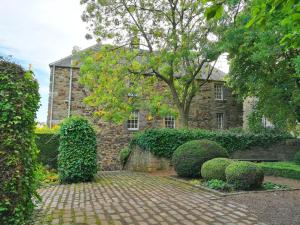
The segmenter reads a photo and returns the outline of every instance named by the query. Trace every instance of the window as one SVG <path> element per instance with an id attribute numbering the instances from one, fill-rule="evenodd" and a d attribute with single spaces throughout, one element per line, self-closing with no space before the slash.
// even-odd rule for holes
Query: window
<path id="1" fill-rule="evenodd" d="M 135 112 L 132 112 L 127 122 L 127 129 L 130 130 L 138 130 L 139 128 L 139 112 L 137 111 L 133 111 Z"/>
<path id="2" fill-rule="evenodd" d="M 215 99 L 218 100 L 224 100 L 223 91 L 223 85 L 221 84 L 215 84 L 214 88 L 215 90 Z"/>
<path id="3" fill-rule="evenodd" d="M 172 116 L 166 116 L 164 120 L 165 124 L 165 127 L 168 128 L 175 128 L 175 118 Z"/>
<path id="4" fill-rule="evenodd" d="M 224 114 L 222 113 L 218 113 L 216 114 L 217 118 L 217 128 L 220 129 L 224 129 Z"/>

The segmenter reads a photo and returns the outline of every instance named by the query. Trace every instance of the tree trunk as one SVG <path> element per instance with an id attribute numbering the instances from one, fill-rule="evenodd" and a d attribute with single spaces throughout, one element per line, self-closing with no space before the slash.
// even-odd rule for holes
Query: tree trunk
<path id="1" fill-rule="evenodd" d="M 188 128 L 189 126 L 188 122 L 189 112 L 187 112 L 184 110 L 179 110 L 179 128 Z"/>

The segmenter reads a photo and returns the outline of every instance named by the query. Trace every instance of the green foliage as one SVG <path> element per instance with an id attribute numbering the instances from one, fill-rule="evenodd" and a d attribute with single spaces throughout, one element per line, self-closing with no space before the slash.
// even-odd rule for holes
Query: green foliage
<path id="1" fill-rule="evenodd" d="M 259 166 L 263 169 L 265 174 L 268 175 L 282 177 L 290 178 L 295 179 L 300 179 L 300 165 L 298 165 L 292 162 L 267 162 L 263 163 L 256 164 Z"/>
<path id="2" fill-rule="evenodd" d="M 38 150 L 39 148 L 38 161 L 41 163 L 45 166 L 52 169 L 57 169 L 57 162 L 59 143 L 59 134 L 55 132 L 58 132 L 56 131 L 48 131 L 44 130 L 42 131 L 36 132 L 36 136 L 35 140 Z"/>
<path id="3" fill-rule="evenodd" d="M 212 141 L 207 140 L 197 140 L 189 141 L 178 147 L 173 154 L 172 159 L 172 163 L 177 174 L 182 177 L 199 177 L 202 164 L 207 161 L 214 158 L 219 157 L 228 157 L 228 154 L 225 149 L 218 144 Z"/>
<path id="4" fill-rule="evenodd" d="M 131 145 L 137 145 L 144 150 L 150 151 L 150 152 L 159 157 L 171 158 L 174 151 L 181 145 L 188 141 L 193 140 L 208 139 L 214 141 L 218 143 L 222 146 L 230 153 L 240 150 L 244 150 L 249 148 L 253 146 L 267 146 L 277 142 L 291 137 L 290 135 L 286 134 L 262 133 L 258 134 L 248 133 L 235 133 L 224 131 L 212 131 L 197 129 L 150 129 L 143 132 L 137 134 L 131 141 Z"/>
<path id="5" fill-rule="evenodd" d="M 58 175 L 55 170 L 47 170 L 43 165 L 39 164 L 37 167 L 36 174 L 35 172 L 36 179 L 40 188 L 41 187 L 48 185 L 52 185 L 57 184 L 59 183 L 59 179 Z"/>
<path id="6" fill-rule="evenodd" d="M 26 223 L 32 214 L 34 209 L 34 197 L 38 196 L 36 191 L 37 185 L 35 177 L 36 161 L 37 149 L 34 142 L 34 132 L 36 112 L 39 106 L 40 97 L 38 93 L 38 84 L 31 71 L 26 72 L 18 65 L 0 58 L 0 160 L 0 166 L 1 170 L 0 181 L 0 224 L 5 225 L 20 225 Z"/>
<path id="7" fill-rule="evenodd" d="M 227 183 L 225 181 L 216 179 L 212 179 L 202 183 L 203 186 L 216 190 L 227 192 L 229 192 L 233 190 L 233 187 Z"/>
<path id="8" fill-rule="evenodd" d="M 115 46 L 102 46 L 98 52 L 88 54 L 82 58 L 83 63 L 81 70 L 81 82 L 90 90 L 90 94 L 85 101 L 97 110 L 96 114 L 104 119 L 119 123 L 127 119 L 131 109 L 143 104 L 154 116 L 169 111 L 179 114 L 181 125 L 188 126 L 187 119 L 191 103 L 195 95 L 211 75 L 213 66 L 220 54 L 219 38 L 211 39 L 211 34 L 219 37 L 219 29 L 223 24 L 232 22 L 232 11 L 229 7 L 225 12 L 222 7 L 215 7 L 205 14 L 211 16 L 219 16 L 224 13 L 228 17 L 222 17 L 222 22 L 206 22 L 204 13 L 209 6 L 201 1 L 175 1 L 151 0 L 131 1 L 115 0 L 103 1 L 85 0 L 81 2 L 86 8 L 82 16 L 83 21 L 88 23 L 95 37 L 100 41 L 109 40 Z M 138 49 L 138 43 L 142 46 L 143 50 Z M 128 94 L 135 95 L 128 98 Z"/>
<path id="9" fill-rule="evenodd" d="M 69 118 L 64 120 L 61 126 L 60 131 L 60 140 L 58 162 L 58 167 L 59 175 L 61 182 L 65 183 L 90 181 L 93 177 L 97 170 L 97 155 L 96 134 L 92 126 L 87 119 L 80 117 L 73 116 Z"/>
<path id="10" fill-rule="evenodd" d="M 225 158 L 215 158 L 213 159 L 208 161 L 203 164 L 201 168 L 201 176 L 206 180 L 212 180 L 214 179 L 226 181 L 225 169 L 226 169 L 228 165 L 230 165 L 233 161 L 229 159 Z"/>
<path id="11" fill-rule="evenodd" d="M 127 147 L 123 148 L 119 153 L 119 159 L 122 166 L 124 169 L 124 165 L 125 166 L 130 155 L 130 149 Z"/>
<path id="12" fill-rule="evenodd" d="M 245 6 L 243 12 L 236 18 L 236 23 L 227 30 L 224 34 L 224 51 L 229 53 L 230 65 L 230 70 L 228 78 L 228 84 L 242 100 L 248 97 L 257 97 L 259 100 L 257 106 L 258 111 L 277 127 L 289 130 L 295 130 L 299 118 L 300 92 L 299 84 L 300 70 L 299 49 L 295 48 L 287 48 L 286 45 L 279 45 L 280 41 L 288 34 L 292 33 L 296 34 L 300 31 L 296 31 L 294 26 L 288 26 L 282 25 L 282 21 L 286 19 L 286 15 L 274 9 L 274 14 L 264 13 L 272 9 L 268 7 L 263 10 L 263 16 L 264 22 L 263 29 L 257 25 L 249 27 L 246 26 L 251 20 L 252 13 L 256 8 L 266 4 L 266 2 L 274 1 L 257 0 L 251 1 Z M 299 35 L 297 36 L 300 41 Z"/>
<path id="13" fill-rule="evenodd" d="M 300 165 L 300 151 L 299 151 L 295 154 L 294 158 L 294 162 L 299 165 Z"/>
<path id="14" fill-rule="evenodd" d="M 254 163 L 250 162 L 246 162 L 240 161 L 242 162 L 235 162 L 231 164 L 227 167 L 225 171 L 226 177 L 227 182 L 232 185 L 235 189 L 240 190 L 250 190 L 261 187 L 264 177 L 264 173 L 262 169 Z"/>
<path id="15" fill-rule="evenodd" d="M 279 184 L 275 184 L 271 182 L 264 182 L 262 186 L 264 190 L 273 190 L 284 189 L 288 189 L 290 188 L 286 185 Z"/>

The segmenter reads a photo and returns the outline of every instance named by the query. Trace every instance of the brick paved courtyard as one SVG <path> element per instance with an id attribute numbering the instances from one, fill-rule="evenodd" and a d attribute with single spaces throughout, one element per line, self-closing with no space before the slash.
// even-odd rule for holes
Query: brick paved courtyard
<path id="1" fill-rule="evenodd" d="M 95 224 L 107 225 L 132 224 L 138 224 L 142 225 L 147 224 L 179 224 L 183 225 L 196 224 L 213 224 L 217 225 L 226 224 L 239 225 L 246 224 L 264 224 L 258 222 L 256 216 L 249 213 L 246 207 L 233 202 L 227 201 L 223 198 L 203 191 L 186 184 L 166 178 L 148 175 L 140 173 L 118 172 L 103 172 L 97 178 L 97 182 L 54 186 L 40 190 L 43 201 L 39 206 L 38 212 L 35 220 L 35 224 L 72 224 L 78 225 Z"/>

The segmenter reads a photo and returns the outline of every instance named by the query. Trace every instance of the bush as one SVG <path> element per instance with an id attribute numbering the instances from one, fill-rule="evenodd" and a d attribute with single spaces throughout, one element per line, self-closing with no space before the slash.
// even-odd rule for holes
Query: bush
<path id="1" fill-rule="evenodd" d="M 128 147 L 126 147 L 122 149 L 119 153 L 119 159 L 122 166 L 123 169 L 124 167 L 125 166 L 130 155 L 130 151 Z"/>
<path id="2" fill-rule="evenodd" d="M 62 183 L 79 182 L 90 181 L 93 177 L 93 176 L 97 171 L 97 153 L 96 138 L 96 134 L 93 128 L 89 122 L 85 119 L 81 117 L 75 117 L 73 116 L 63 121 L 60 130 L 60 140 L 58 162 L 58 170 L 60 179 Z"/>
<path id="3" fill-rule="evenodd" d="M 174 166 L 175 170 L 179 176 L 184 177 L 199 177 L 202 164 L 208 160 L 218 157 L 228 157 L 226 150 L 218 144 L 212 141 L 206 140 L 193 140 L 195 141 L 190 141 L 178 147 L 174 153 L 172 158 L 172 162 Z"/>
<path id="4" fill-rule="evenodd" d="M 197 129 L 149 129 L 144 132 L 138 133 L 132 140 L 130 144 L 133 145 L 138 145 L 141 149 L 149 151 L 155 155 L 159 157 L 172 158 L 173 152 L 181 145 L 188 141 L 195 140 L 206 139 L 217 142 L 222 146 L 230 153 L 240 150 L 244 150 L 249 148 L 253 146 L 267 146 L 276 142 L 290 138 L 292 137 L 287 134 L 283 134 L 263 133 L 259 134 L 245 133 L 234 133 L 226 131 L 212 131 Z"/>
<path id="5" fill-rule="evenodd" d="M 298 165 L 292 162 L 264 162 L 266 163 L 262 163 L 256 164 L 261 167 L 266 175 L 276 176 L 289 178 L 296 179 L 300 179 L 300 165 Z"/>
<path id="6" fill-rule="evenodd" d="M 226 177 L 227 182 L 235 187 L 236 189 L 241 190 L 251 190 L 257 188 L 259 188 L 262 184 L 264 177 L 264 175 L 263 170 L 254 163 L 250 162 L 246 162 L 240 161 L 242 162 L 235 162 L 231 164 L 227 167 L 225 171 Z"/>
<path id="7" fill-rule="evenodd" d="M 300 165 L 300 151 L 299 151 L 295 154 L 294 158 L 294 162 L 299 165 Z"/>
<path id="8" fill-rule="evenodd" d="M 38 85 L 32 72 L 26 72 L 18 65 L 0 58 L 0 167 L 1 171 L 0 180 L 0 225 L 14 225 L 25 224 L 32 214 L 34 209 L 34 198 L 37 194 L 36 190 L 37 186 L 37 182 L 35 178 L 36 162 L 37 149 L 34 140 L 34 132 L 36 112 L 39 106 L 39 100 Z"/>
<path id="9" fill-rule="evenodd" d="M 208 161 L 203 164 L 201 168 L 201 176 L 206 180 L 210 180 L 214 179 L 226 181 L 225 169 L 226 169 L 228 165 L 230 165 L 233 161 L 229 159 L 225 158 L 215 158 L 213 159 Z"/>
<path id="10" fill-rule="evenodd" d="M 45 166 L 50 169 L 57 169 L 57 162 L 59 143 L 59 134 L 54 132 L 50 132 L 42 133 L 38 132 L 37 134 L 36 132 L 36 137 L 35 141 L 37 146 L 39 150 L 38 159 L 39 163 L 41 163 Z"/>
<path id="11" fill-rule="evenodd" d="M 203 183 L 202 184 L 202 185 L 215 190 L 219 190 L 221 191 L 228 192 L 232 190 L 232 186 L 226 183 L 225 181 L 216 179 L 212 179 L 212 180 L 207 181 Z"/>

